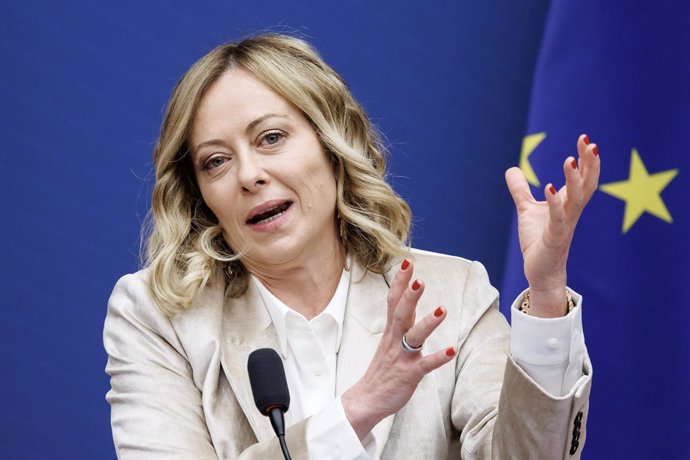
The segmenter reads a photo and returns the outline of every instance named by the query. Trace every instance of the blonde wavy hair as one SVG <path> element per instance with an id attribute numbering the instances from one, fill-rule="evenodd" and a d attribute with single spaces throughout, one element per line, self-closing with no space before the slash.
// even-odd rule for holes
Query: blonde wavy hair
<path id="1" fill-rule="evenodd" d="M 226 296 L 236 297 L 245 292 L 249 275 L 240 258 L 226 243 L 217 219 L 203 201 L 197 185 L 190 158 L 188 141 L 200 101 L 211 85 L 229 69 L 242 67 L 299 109 L 311 123 L 334 166 L 337 184 L 337 208 L 342 244 L 348 254 L 368 270 L 378 273 L 384 272 L 390 259 L 403 254 L 408 241 L 411 216 L 409 206 L 386 182 L 385 148 L 379 134 L 351 94 L 342 78 L 322 60 L 314 48 L 302 39 L 278 34 L 262 34 L 238 42 L 221 45 L 202 57 L 184 74 L 172 93 L 153 155 L 156 179 L 151 207 L 143 233 L 145 250 L 144 265 L 149 268 L 149 286 L 154 302 L 169 317 L 189 307 L 200 291 L 212 283 L 224 282 Z"/>

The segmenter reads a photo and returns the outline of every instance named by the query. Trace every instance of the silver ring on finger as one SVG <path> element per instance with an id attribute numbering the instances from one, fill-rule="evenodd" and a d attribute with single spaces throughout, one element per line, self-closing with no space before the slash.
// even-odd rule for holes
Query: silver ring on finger
<path id="1" fill-rule="evenodd" d="M 410 353 L 415 353 L 421 351 L 424 346 L 424 342 L 417 347 L 413 347 L 407 342 L 406 335 L 403 335 L 401 341 L 402 348 L 407 352 Z"/>

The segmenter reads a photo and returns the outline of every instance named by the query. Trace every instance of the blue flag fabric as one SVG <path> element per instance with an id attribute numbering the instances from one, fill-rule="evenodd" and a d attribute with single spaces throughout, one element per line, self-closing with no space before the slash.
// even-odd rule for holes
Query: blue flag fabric
<path id="1" fill-rule="evenodd" d="M 555 0 L 551 7 L 535 76 L 527 134 L 523 144 L 520 165 L 537 199 L 543 199 L 543 187 L 551 181 L 558 188 L 564 184 L 562 165 L 567 155 L 576 155 L 576 137 L 585 132 L 598 147 L 602 163 L 600 184 L 578 225 L 568 265 L 568 285 L 584 295 L 584 326 L 587 346 L 594 366 L 593 386 L 584 458 L 690 458 L 687 443 L 690 435 L 690 207 L 687 198 L 690 194 L 690 6 L 689 2 L 649 1 L 612 2 Z M 503 290 L 504 299 L 513 299 L 525 285 L 517 236 L 510 241 Z"/>

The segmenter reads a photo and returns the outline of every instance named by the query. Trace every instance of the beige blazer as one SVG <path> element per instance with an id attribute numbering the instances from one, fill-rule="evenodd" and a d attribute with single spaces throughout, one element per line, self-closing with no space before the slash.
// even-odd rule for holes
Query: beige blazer
<path id="1" fill-rule="evenodd" d="M 157 311 L 146 288 L 146 270 L 120 278 L 109 301 L 104 330 L 104 344 L 109 356 L 106 371 L 111 377 L 111 388 L 106 397 L 112 408 L 112 432 L 119 459 L 282 459 L 269 419 L 256 411 L 246 369 L 249 352 L 262 347 L 279 348 L 269 316 L 253 283 L 241 298 L 224 300 L 221 287 L 209 289 L 200 296 L 194 308 L 169 319 Z M 455 360 L 425 377 L 406 406 L 377 425 L 374 430 L 381 459 L 510 458 L 522 459 L 579 458 L 584 441 L 592 369 L 587 357 L 583 376 L 567 396 L 554 398 L 542 390 L 509 357 L 509 326 L 498 310 L 498 296 L 481 264 L 449 256 L 413 250 L 410 255 L 415 264 L 415 277 L 422 278 L 427 286 L 417 309 L 417 319 L 443 304 L 448 310 L 447 318 L 426 344 L 425 351 L 432 352 L 456 343 L 459 351 Z M 386 275 L 366 273 L 354 263 L 337 365 L 336 392 L 340 395 L 363 375 L 380 339 L 386 320 L 386 294 L 396 266 Z M 287 429 L 286 438 L 293 460 L 309 458 L 305 437 L 308 419 Z"/>

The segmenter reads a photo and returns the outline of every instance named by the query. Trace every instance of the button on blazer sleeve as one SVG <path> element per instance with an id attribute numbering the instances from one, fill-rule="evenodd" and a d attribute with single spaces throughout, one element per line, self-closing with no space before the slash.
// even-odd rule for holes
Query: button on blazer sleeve
<path id="1" fill-rule="evenodd" d="M 498 293 L 490 284 L 485 270 L 480 263 L 471 263 L 463 292 L 463 314 L 460 330 L 470 330 L 465 336 L 461 334 L 454 392 L 451 405 L 451 416 L 454 427 L 461 431 L 462 458 L 519 458 L 564 459 L 580 458 L 581 446 L 584 442 L 589 392 L 591 384 L 591 363 L 585 358 L 584 375 L 574 386 L 570 393 L 561 397 L 553 397 L 541 388 L 516 364 L 510 355 L 509 325 L 498 309 Z"/>

